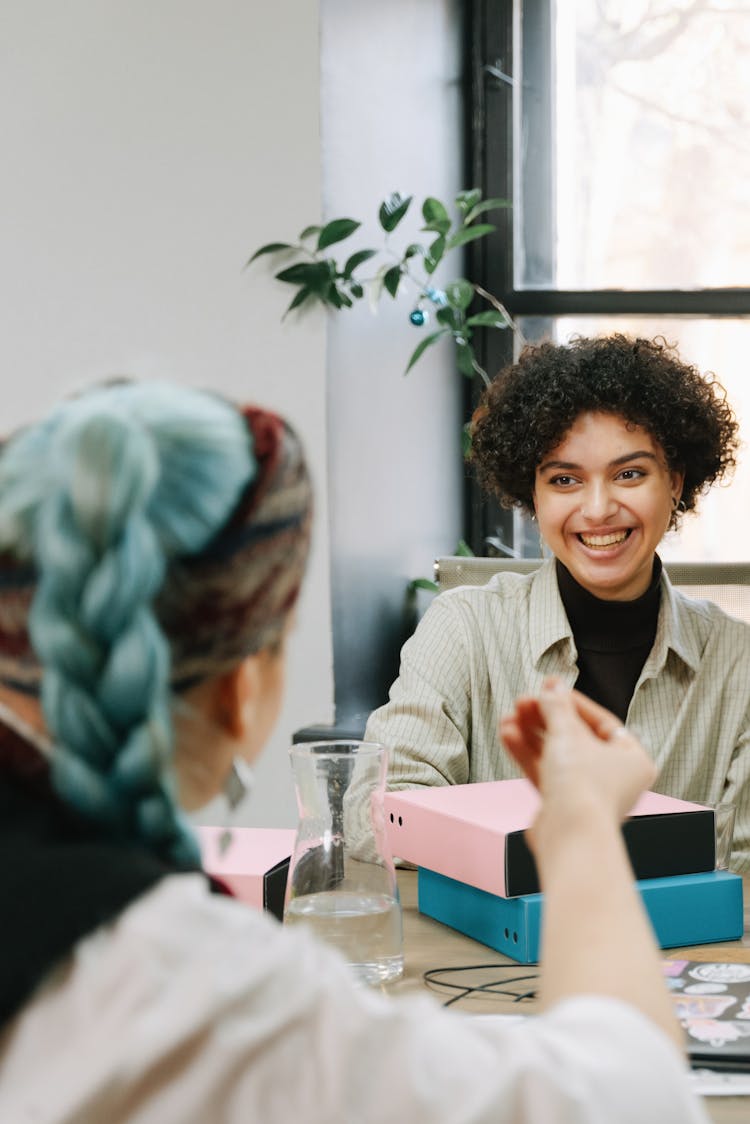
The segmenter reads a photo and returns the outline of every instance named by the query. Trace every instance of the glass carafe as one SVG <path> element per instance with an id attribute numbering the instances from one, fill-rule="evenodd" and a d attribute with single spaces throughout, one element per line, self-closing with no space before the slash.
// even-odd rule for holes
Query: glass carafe
<path id="1" fill-rule="evenodd" d="M 383 803 L 388 752 L 378 743 L 347 740 L 293 744 L 291 756 L 300 819 L 288 878 L 284 916 L 285 924 L 306 924 L 321 939 L 339 949 L 360 980 L 373 985 L 398 978 L 403 972 L 402 917 L 393 862 L 386 836 Z"/>

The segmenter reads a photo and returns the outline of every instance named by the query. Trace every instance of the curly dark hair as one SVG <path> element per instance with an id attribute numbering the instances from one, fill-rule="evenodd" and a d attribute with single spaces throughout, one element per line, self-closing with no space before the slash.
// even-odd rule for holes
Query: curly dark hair
<path id="1" fill-rule="evenodd" d="M 605 337 L 575 337 L 566 345 L 546 343 L 525 348 L 516 363 L 504 368 L 485 391 L 473 418 L 471 459 L 481 485 L 497 496 L 503 507 L 519 506 L 532 513 L 535 473 L 545 454 L 558 445 L 582 412 L 612 413 L 644 428 L 662 447 L 670 471 L 684 471 L 685 479 L 679 510 L 673 513 L 671 526 L 676 528 L 681 512 L 694 510 L 699 496 L 735 466 L 735 455 L 739 445 L 738 424 L 722 385 L 714 376 L 682 362 L 673 346 L 660 337 L 651 340 L 616 334 Z"/>

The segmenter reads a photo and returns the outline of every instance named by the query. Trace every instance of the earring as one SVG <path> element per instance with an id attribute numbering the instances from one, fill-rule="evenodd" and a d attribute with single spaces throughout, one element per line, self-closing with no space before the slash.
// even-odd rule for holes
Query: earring
<path id="1" fill-rule="evenodd" d="M 240 804 L 247 796 L 253 785 L 253 773 L 247 762 L 240 757 L 235 756 L 223 788 L 223 792 L 231 811 L 234 812 Z"/>
<path id="2" fill-rule="evenodd" d="M 237 809 L 245 799 L 253 786 L 253 775 L 251 767 L 241 757 L 235 756 L 223 787 L 222 792 L 229 808 L 229 817 L 233 817 Z M 219 837 L 218 843 L 219 853 L 223 856 L 233 844 L 234 838 L 232 826 L 225 826 Z"/>

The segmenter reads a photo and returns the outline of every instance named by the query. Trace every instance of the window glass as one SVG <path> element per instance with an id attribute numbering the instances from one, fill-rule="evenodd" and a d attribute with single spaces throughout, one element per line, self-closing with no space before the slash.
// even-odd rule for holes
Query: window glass
<path id="1" fill-rule="evenodd" d="M 660 547 L 660 555 L 667 560 L 696 561 L 750 561 L 750 381 L 747 370 L 747 356 L 750 352 L 750 322 L 744 320 L 676 318 L 602 317 L 561 318 L 552 322 L 539 319 L 522 320 L 520 326 L 526 339 L 533 343 L 543 336 L 566 343 L 573 334 L 592 335 L 620 332 L 652 338 L 659 334 L 678 347 L 681 358 L 704 372 L 712 372 L 724 387 L 740 424 L 741 446 L 736 470 L 727 483 L 714 485 L 699 501 L 697 511 L 684 517 L 680 531 L 668 534 Z"/>
<path id="2" fill-rule="evenodd" d="M 681 289 L 749 285 L 750 245 L 750 4 L 729 0 L 551 0 L 544 35 L 539 35 L 537 5 L 530 5 L 527 26 L 521 23 L 522 90 L 515 159 L 521 177 L 517 192 L 516 285 L 520 288 L 549 287 L 568 289 Z M 553 228 L 540 234 L 537 216 L 544 195 Z M 555 139 L 550 156 L 549 135 Z"/>

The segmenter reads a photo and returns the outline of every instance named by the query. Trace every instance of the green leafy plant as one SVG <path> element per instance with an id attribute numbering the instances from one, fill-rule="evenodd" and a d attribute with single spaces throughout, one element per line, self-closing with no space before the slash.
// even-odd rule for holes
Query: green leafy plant
<path id="1" fill-rule="evenodd" d="M 460 191 L 454 200 L 455 213 L 452 217 L 444 203 L 428 196 L 421 205 L 423 224 L 419 231 L 429 236 L 422 242 L 411 242 L 399 250 L 393 247 L 391 238 L 408 212 L 414 198 L 394 193 L 379 206 L 378 219 L 385 238 L 381 249 L 361 248 L 339 258 L 329 251 L 352 237 L 362 224 L 351 218 L 337 218 L 321 226 L 306 226 L 295 243 L 271 242 L 257 249 L 247 264 L 265 255 L 283 255 L 292 260 L 275 274 L 276 279 L 296 289 L 285 314 L 315 300 L 334 310 L 348 309 L 367 295 L 374 306 L 385 292 L 393 299 L 408 285 L 414 293 L 414 305 L 409 319 L 416 328 L 427 328 L 433 320 L 435 325 L 424 335 L 410 356 L 404 373 L 408 373 L 429 348 L 444 338 L 452 338 L 456 348 L 456 364 L 460 373 L 468 377 L 479 376 L 487 386 L 490 378 L 477 359 L 473 342 L 477 329 L 502 329 L 515 326 L 503 304 L 479 285 L 461 276 L 438 287 L 433 276 L 450 253 L 486 237 L 497 228 L 491 223 L 476 221 L 490 211 L 510 206 L 507 200 L 497 198 L 483 199 L 478 189 Z M 367 277 L 361 272 L 367 264 L 376 271 Z M 472 310 L 478 300 L 489 307 Z"/>

